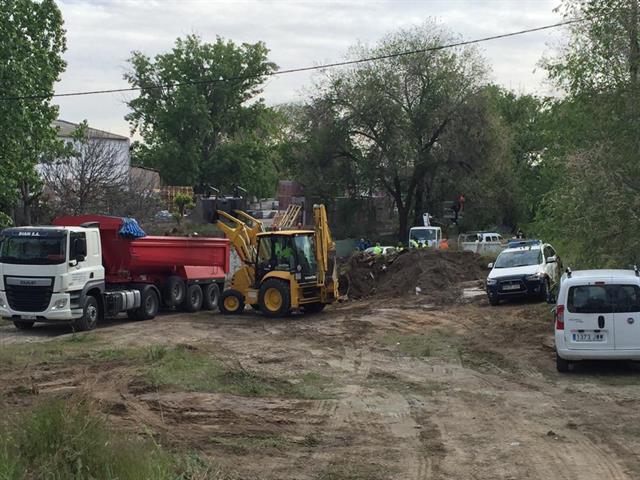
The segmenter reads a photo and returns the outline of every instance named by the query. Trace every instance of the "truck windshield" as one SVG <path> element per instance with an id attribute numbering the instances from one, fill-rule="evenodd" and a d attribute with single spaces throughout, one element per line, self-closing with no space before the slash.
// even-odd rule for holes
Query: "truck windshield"
<path id="1" fill-rule="evenodd" d="M 45 236 L 41 237 L 35 236 L 26 236 L 10 235 L 2 237 L 0 249 L 0 262 L 14 264 L 60 264 L 65 262 L 66 258 L 66 235 Z"/>
<path id="2" fill-rule="evenodd" d="M 309 235 L 296 235 L 294 238 L 294 244 L 297 254 L 298 261 L 301 268 L 301 272 L 303 276 L 307 276 L 316 275 L 317 271 L 317 262 L 315 256 L 315 245 L 313 236 Z"/>
<path id="3" fill-rule="evenodd" d="M 542 264 L 542 252 L 539 248 L 533 250 L 528 250 L 505 252 L 501 253 L 498 257 L 495 264 L 495 268 L 509 268 L 534 265 Z"/>
<path id="4" fill-rule="evenodd" d="M 430 229 L 422 228 L 420 229 L 411 229 L 410 236 L 414 238 L 419 241 L 432 240 L 436 240 L 436 229 Z"/>

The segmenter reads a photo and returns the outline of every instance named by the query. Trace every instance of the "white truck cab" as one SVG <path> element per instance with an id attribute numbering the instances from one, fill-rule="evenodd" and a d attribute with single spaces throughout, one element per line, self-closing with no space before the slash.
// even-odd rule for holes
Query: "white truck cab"
<path id="1" fill-rule="evenodd" d="M 6 229 L 2 233 L 0 251 L 0 316 L 12 320 L 17 328 L 29 328 L 37 321 L 68 321 L 82 318 L 85 313 L 84 299 L 90 293 L 99 299 L 105 288 L 105 272 L 102 263 L 101 246 L 98 228 L 68 227 L 19 227 Z M 89 315 L 97 315 L 98 311 L 90 311 Z"/>
<path id="2" fill-rule="evenodd" d="M 588 270 L 572 272 L 568 270 L 562 277 L 555 307 L 555 333 L 556 361 L 558 372 L 568 372 L 573 361 L 603 359 L 612 360 L 619 359 L 640 360 L 640 278 L 638 270 Z"/>
<path id="3" fill-rule="evenodd" d="M 428 247 L 438 249 L 440 248 L 440 243 L 442 239 L 442 232 L 440 227 L 430 226 L 418 226 L 416 227 L 412 227 L 409 232 L 409 249 L 421 247 Z"/>

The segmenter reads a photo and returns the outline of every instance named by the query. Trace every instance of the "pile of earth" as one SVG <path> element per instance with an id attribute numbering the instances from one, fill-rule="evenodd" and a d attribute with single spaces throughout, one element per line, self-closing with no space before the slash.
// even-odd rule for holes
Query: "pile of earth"
<path id="1" fill-rule="evenodd" d="M 487 260 L 481 256 L 474 253 L 463 251 L 445 251 L 426 249 L 428 250 L 406 250 L 398 254 L 374 257 L 361 253 L 354 254 L 341 268 L 341 291 L 350 298 L 356 299 L 374 296 L 382 298 L 391 298 L 409 295 L 425 298 L 434 303 L 448 303 L 460 297 L 462 283 L 483 280 L 487 274 Z"/>

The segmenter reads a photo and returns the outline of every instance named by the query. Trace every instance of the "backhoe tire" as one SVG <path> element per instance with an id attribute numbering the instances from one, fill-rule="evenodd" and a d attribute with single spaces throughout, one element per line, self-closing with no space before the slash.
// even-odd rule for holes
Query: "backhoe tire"
<path id="1" fill-rule="evenodd" d="M 223 292 L 220 296 L 218 304 L 219 309 L 221 313 L 230 315 L 239 314 L 243 313 L 245 306 L 245 300 L 243 295 L 238 291 L 234 289 L 228 289 Z"/>
<path id="2" fill-rule="evenodd" d="M 291 311 L 291 305 L 290 288 L 288 283 L 277 279 L 268 279 L 260 287 L 258 298 L 261 312 L 266 316 L 271 317 L 281 317 L 289 315 Z"/>
<path id="3" fill-rule="evenodd" d="M 31 321 L 13 321 L 14 325 L 17 329 L 22 330 L 29 330 L 33 328 L 35 322 Z"/>
<path id="4" fill-rule="evenodd" d="M 175 307 L 180 305 L 184 302 L 186 295 L 186 286 L 182 278 L 175 276 L 170 276 L 167 280 L 164 287 L 163 294 L 164 302 L 167 307 Z"/>
<path id="5" fill-rule="evenodd" d="M 326 305 L 322 303 L 318 302 L 316 303 L 312 303 L 304 305 L 302 308 L 305 314 L 312 314 L 319 313 L 324 309 Z"/>
<path id="6" fill-rule="evenodd" d="M 83 307 L 83 314 L 81 318 L 76 319 L 73 325 L 75 331 L 87 331 L 95 329 L 97 325 L 100 314 L 99 304 L 95 297 L 88 295 L 84 298 Z"/>
<path id="7" fill-rule="evenodd" d="M 127 311 L 127 315 L 129 319 L 139 321 L 153 319 L 157 314 L 160 307 L 160 300 L 155 289 L 151 287 L 147 287 L 141 290 L 141 306 L 134 310 Z"/>
<path id="8" fill-rule="evenodd" d="M 186 296 L 182 305 L 184 311 L 192 313 L 200 310 L 202 306 L 203 302 L 203 292 L 200 286 L 196 284 L 192 284 L 187 289 Z"/>
<path id="9" fill-rule="evenodd" d="M 218 306 L 219 299 L 220 295 L 220 289 L 216 283 L 212 283 L 205 286 L 203 290 L 203 294 L 202 309 L 207 310 L 215 310 Z"/>

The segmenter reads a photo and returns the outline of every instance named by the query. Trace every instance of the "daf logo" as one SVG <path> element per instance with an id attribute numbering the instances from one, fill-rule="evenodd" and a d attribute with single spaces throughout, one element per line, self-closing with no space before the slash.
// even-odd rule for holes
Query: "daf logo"
<path id="1" fill-rule="evenodd" d="M 20 285 L 29 286 L 31 286 L 36 285 L 37 281 L 35 280 L 20 280 Z"/>

